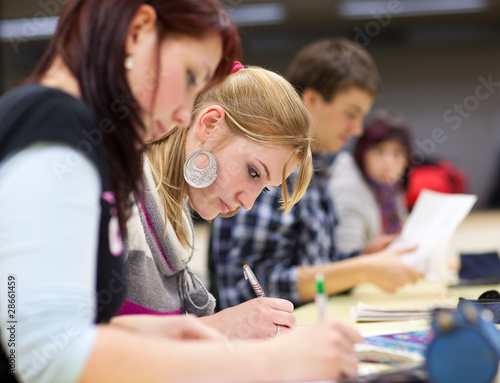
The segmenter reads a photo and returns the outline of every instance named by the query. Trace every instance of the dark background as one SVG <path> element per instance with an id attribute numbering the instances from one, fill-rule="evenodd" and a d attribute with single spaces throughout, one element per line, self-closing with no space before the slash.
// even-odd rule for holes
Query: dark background
<path id="1" fill-rule="evenodd" d="M 383 78 L 383 93 L 373 106 L 395 109 L 405 115 L 413 125 L 417 156 L 430 155 L 449 159 L 466 170 L 469 180 L 469 192 L 479 195 L 476 209 L 487 209 L 489 194 L 500 176 L 500 60 L 500 0 L 284 0 L 280 1 L 250 0 L 227 0 L 222 2 L 239 26 L 244 43 L 244 64 L 260 65 L 284 74 L 293 55 L 300 47 L 319 38 L 341 36 L 353 39 L 366 48 L 374 57 Z M 51 25 L 39 17 L 57 15 L 64 0 L 2 0 L 0 11 L 0 39 L 0 93 L 4 93 L 29 74 L 47 43 L 48 34 L 39 37 Z M 18 19 L 20 28 L 16 36 L 5 30 L 5 20 Z"/>

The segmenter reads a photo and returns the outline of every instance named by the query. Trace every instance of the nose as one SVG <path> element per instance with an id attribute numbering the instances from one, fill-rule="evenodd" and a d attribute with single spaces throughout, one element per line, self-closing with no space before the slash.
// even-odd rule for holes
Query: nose
<path id="1" fill-rule="evenodd" d="M 353 136 L 360 137 L 363 133 L 364 127 L 362 118 L 358 118 L 352 123 L 351 128 L 351 133 Z"/>
<path id="2" fill-rule="evenodd" d="M 255 201 L 260 194 L 262 190 L 258 189 L 259 190 L 251 190 L 238 192 L 236 196 L 237 200 L 241 206 L 244 210 L 250 210 L 255 202 Z"/>
<path id="3" fill-rule="evenodd" d="M 176 110 L 173 115 L 174 124 L 187 127 L 190 124 L 191 120 L 191 109 L 189 109 L 185 107 L 181 107 Z"/>
<path id="4" fill-rule="evenodd" d="M 397 161 L 397 156 L 395 153 L 388 151 L 384 151 L 382 154 L 383 161 L 387 164 L 391 164 Z"/>

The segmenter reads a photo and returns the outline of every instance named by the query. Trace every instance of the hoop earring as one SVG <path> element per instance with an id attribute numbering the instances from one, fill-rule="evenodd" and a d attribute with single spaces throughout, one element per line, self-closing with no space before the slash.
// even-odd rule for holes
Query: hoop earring
<path id="1" fill-rule="evenodd" d="M 124 62 L 124 66 L 127 70 L 131 70 L 134 68 L 135 64 L 135 57 L 131 55 L 130 55 L 126 57 Z"/>
<path id="2" fill-rule="evenodd" d="M 215 156 L 211 153 L 202 149 L 202 145 L 200 145 L 200 149 L 189 156 L 184 165 L 184 178 L 189 185 L 196 188 L 203 188 L 207 187 L 213 183 L 217 177 L 219 168 L 218 162 Z M 196 166 L 196 160 L 199 155 L 204 155 L 208 157 L 209 163 L 205 168 L 201 169 Z"/>

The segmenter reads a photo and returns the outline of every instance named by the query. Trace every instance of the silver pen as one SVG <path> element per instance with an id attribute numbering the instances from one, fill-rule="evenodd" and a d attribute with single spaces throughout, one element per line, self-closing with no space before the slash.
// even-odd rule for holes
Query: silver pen
<path id="1" fill-rule="evenodd" d="M 246 281 L 247 279 L 258 297 L 264 297 L 266 296 L 255 275 L 251 269 L 246 263 L 243 267 L 243 270 L 244 274 Z"/>

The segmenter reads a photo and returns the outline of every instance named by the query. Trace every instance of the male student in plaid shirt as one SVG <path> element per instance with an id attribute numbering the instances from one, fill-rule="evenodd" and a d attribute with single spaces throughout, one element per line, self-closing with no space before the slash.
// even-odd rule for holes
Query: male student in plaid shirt
<path id="1" fill-rule="evenodd" d="M 335 230 L 336 218 L 332 199 L 328 185 L 331 165 L 337 153 L 352 136 L 361 136 L 363 129 L 363 118 L 369 111 L 373 102 L 380 92 L 381 84 L 377 69 L 370 55 L 365 49 L 344 38 L 320 40 L 301 49 L 292 61 L 288 73 L 288 80 L 296 87 L 313 118 L 314 130 L 313 160 L 315 171 L 307 192 L 287 216 L 280 209 L 281 187 L 262 192 L 249 212 L 241 210 L 232 218 L 217 217 L 213 222 L 212 233 L 211 268 L 214 273 L 212 287 L 218 299 L 218 304 L 221 309 L 233 306 L 255 297 L 254 291 L 244 278 L 242 267 L 246 263 L 252 268 L 267 296 L 280 297 L 289 300 L 297 306 L 314 300 L 314 280 L 317 272 L 324 273 L 326 294 L 333 294 L 342 292 L 362 282 L 371 282 L 388 291 L 394 291 L 402 285 L 416 280 L 422 276 L 400 260 L 400 255 L 412 249 L 396 250 L 382 250 L 388 243 L 375 243 L 365 249 L 346 254 L 336 251 Z M 293 175 L 288 178 L 293 181 Z"/>

